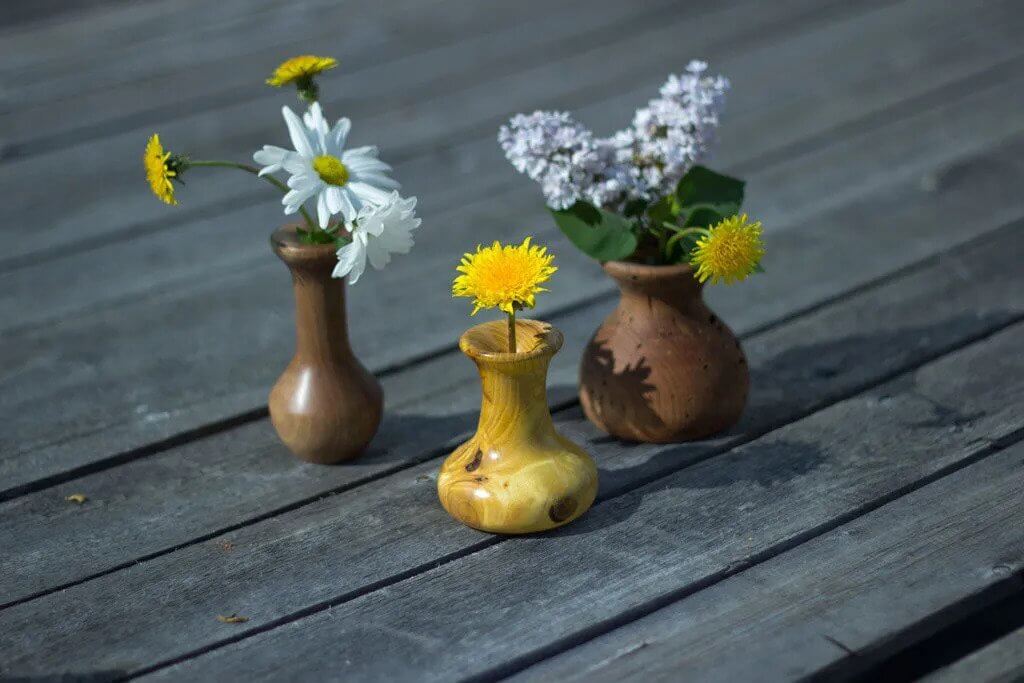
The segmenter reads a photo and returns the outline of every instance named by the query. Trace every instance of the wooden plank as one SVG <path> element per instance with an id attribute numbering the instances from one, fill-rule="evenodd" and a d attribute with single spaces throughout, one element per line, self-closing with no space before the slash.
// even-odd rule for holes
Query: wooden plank
<path id="1" fill-rule="evenodd" d="M 452 523 L 437 504 L 432 478 L 438 464 L 434 460 L 219 536 L 4 610 L 0 615 L 0 633 L 23 633 L 0 644 L 6 659 L 35 672 L 55 672 L 56 662 L 37 645 L 44 642 L 81 666 L 104 668 L 118 661 L 130 670 L 158 659 L 171 658 L 233 634 L 215 621 L 209 610 L 233 610 L 250 617 L 249 627 L 264 628 L 294 612 L 343 601 L 404 576 L 494 543 L 496 539 Z M 1012 272 L 1020 254 L 1006 252 L 1015 241 L 1010 231 L 974 256 L 954 257 L 752 338 L 747 345 L 755 374 L 753 400 L 746 420 L 735 434 L 713 441 L 669 447 L 639 446 L 626 448 L 597 434 L 574 410 L 559 421 L 561 429 L 589 447 L 602 469 L 602 501 L 710 456 L 816 408 L 991 330 L 979 320 L 1005 321 L 1004 285 L 998 279 L 984 285 L 974 278 Z M 232 448 L 227 438 L 207 447 L 112 470 L 95 489 L 78 487 L 97 501 L 97 508 L 65 508 L 52 527 L 64 526 L 72 514 L 83 515 L 74 526 L 84 533 L 106 527 L 122 492 L 141 481 L 143 490 L 125 505 L 135 513 L 134 527 L 125 528 L 127 546 L 136 546 L 167 514 L 171 525 L 192 502 L 186 493 L 195 486 L 222 491 L 220 498 L 196 490 L 207 514 L 237 521 L 234 497 L 247 485 L 258 488 L 258 495 L 273 496 L 278 484 L 293 486 L 307 474 L 293 470 L 283 479 L 275 477 L 278 453 L 258 455 L 231 472 L 213 453 Z M 950 431 L 941 413 L 919 437 L 932 447 L 897 462 L 915 471 L 932 466 L 944 446 L 970 449 L 976 440 L 1005 432 L 1004 423 L 1023 419 L 1014 406 L 1024 388 L 1010 369 L 1001 367 L 986 396 L 996 407 L 987 417 Z M 726 473 L 768 452 L 799 471 L 789 447 L 809 439 L 787 426 L 771 441 L 719 457 Z M 393 437 L 409 449 L 409 441 L 437 442 L 427 401 L 392 413 Z M 859 397 L 826 412 L 850 417 L 849 433 L 824 433 L 816 443 L 838 443 L 864 426 L 878 400 Z M 905 378 L 900 394 L 887 389 L 895 416 L 879 417 L 894 430 L 910 409 L 933 418 L 930 408 Z M 609 523 L 597 509 L 625 510 L 620 498 L 594 509 L 569 537 L 587 535 Z M 854 462 L 806 473 L 811 478 L 854 476 L 864 464 L 857 453 Z M 918 386 L 930 388 L 931 377 L 949 378 L 959 365 L 920 372 Z M 934 317 L 937 308 L 923 304 L 939 295 L 953 302 L 966 294 L 969 298 Z M 34 513 L 43 517 L 67 491 L 61 488 L 48 503 L 37 498 Z M 260 436 L 235 434 L 243 452 L 253 450 Z M 888 475 L 877 471 L 860 484 L 866 491 Z M 440 431 L 452 428 L 453 413 L 440 418 Z M 93 637 L 120 644 L 116 651 L 89 640 Z M 147 604 L 148 609 L 123 613 L 125 604 Z M 468 391 L 451 391 L 452 400 L 462 402 Z M 761 495 L 789 494 L 783 485 Z M 977 382 L 989 382 L 989 375 L 979 367 Z M 812 425 L 835 423 L 818 414 Z M 471 410 L 465 410 L 459 430 L 471 420 Z M 870 467 L 885 469 L 887 461 L 874 459 Z M 226 483 L 232 478 L 244 480 L 239 488 Z M 982 310 L 972 310 L 971 301 L 981 301 Z M 830 499 L 850 500 L 845 492 Z M 938 282 L 954 273 L 944 287 Z M 23 631 L 32 622 L 32 636 Z"/>
<path id="2" fill-rule="evenodd" d="M 1024 90 L 1024 78 L 999 79 L 983 88 L 941 93 L 942 104 L 931 110 L 932 98 L 919 105 L 927 110 L 888 122 L 876 132 L 842 137 L 826 147 L 836 152 L 812 173 L 829 177 L 816 181 L 829 189 L 809 194 L 805 180 L 792 174 L 812 171 L 804 156 L 788 165 L 749 168 L 751 159 L 773 153 L 776 138 L 791 133 L 780 127 L 772 137 L 759 133 L 754 125 L 762 113 L 756 109 L 734 119 L 742 145 L 730 147 L 723 161 L 732 166 L 748 166 L 751 208 L 770 226 L 786 225 L 802 217 L 883 186 L 893 178 L 921 175 L 966 153 L 979 151 L 995 140 L 1024 130 L 1024 125 L 1010 114 L 1024 104 L 1024 99 L 1005 95 Z M 0 273 L 0 331 L 59 321 L 72 314 L 87 315 L 96 307 L 195 279 L 202 274 L 250 261 L 272 268 L 279 268 L 263 241 L 252 239 L 253 226 L 264 223 L 267 207 L 262 204 L 223 216 L 194 221 L 173 231 L 168 231 Z M 476 141 L 453 150 L 455 158 L 476 160 L 466 168 L 456 194 L 435 185 L 421 203 L 428 226 L 455 226 L 443 229 L 452 253 L 459 253 L 473 243 L 459 228 L 476 235 L 480 229 L 461 213 L 485 207 L 500 199 L 513 215 L 519 213 L 521 225 L 550 225 L 550 219 L 538 205 L 535 187 L 525 182 L 510 183 L 512 189 L 493 189 L 509 172 L 492 140 Z M 436 156 L 415 159 L 400 168 L 402 176 L 437 183 Z M 865 152 L 862 145 L 874 135 L 883 135 L 894 126 L 900 129 L 886 144 Z M 596 115 L 619 108 L 606 102 L 583 112 Z M 952 128 L 984 132 L 950 137 Z M 466 196 L 476 197 L 476 189 L 485 199 L 466 203 Z M 444 269 L 440 264 L 432 264 L 428 270 Z M 887 173 L 875 172 L 883 164 Z"/>
<path id="3" fill-rule="evenodd" d="M 1014 573 L 1024 569 L 1024 509 L 1020 505 L 1020 491 L 1024 489 L 1024 444 L 1017 444 L 772 559 L 522 672 L 513 680 L 564 681 L 790 680 L 818 675 L 828 680 L 848 680 L 889 655 L 1017 587 Z M 982 681 L 1024 665 L 1024 631 L 969 663 L 965 660 L 949 669 L 949 680 Z"/>
<path id="4" fill-rule="evenodd" d="M 419 4 L 405 0 L 404 5 L 362 3 L 358 7 L 375 9 L 354 14 L 350 5 L 336 5 L 297 12 L 290 7 L 252 18 L 242 11 L 225 36 L 162 37 L 162 46 L 147 45 L 147 59 L 125 59 L 123 54 L 99 56 L 92 72 L 61 66 L 50 78 L 17 74 L 28 83 L 11 84 L 19 97 L 7 115 L 0 115 L 0 124 L 7 133 L 5 159 L 24 158 L 111 135 L 146 124 L 153 127 L 170 120 L 244 102 L 274 115 L 282 102 L 293 101 L 263 86 L 263 78 L 283 57 L 298 53 L 325 52 L 337 57 L 343 66 L 320 79 L 325 94 L 344 94 L 344 102 L 364 103 L 359 112 L 366 117 L 394 106 L 397 92 L 403 100 L 425 98 L 466 80 L 493 77 L 580 49 L 581 45 L 603 40 L 618 27 L 630 28 L 670 16 L 694 16 L 707 8 L 702 5 L 682 10 L 663 0 L 638 5 L 570 0 L 553 5 L 537 0 L 491 6 L 454 0 Z M 50 95 L 23 92 L 35 84 Z M 54 107 L 52 91 L 60 92 L 60 107 Z M 75 117 L 66 116 L 67 107 L 75 110 Z"/>
<path id="5" fill-rule="evenodd" d="M 389 414 L 369 456 L 347 467 L 327 469 L 300 465 L 291 460 L 265 421 L 98 473 L 0 505 L 0 538 L 8 552 L 0 564 L 0 604 L 12 602 L 137 560 L 314 499 L 326 491 L 347 488 L 446 452 L 445 447 L 474 426 L 479 398 L 474 368 L 457 354 L 448 354 L 384 378 Z M 793 413 L 793 406 L 777 399 L 798 387 L 819 398 L 865 382 L 999 326 L 1024 312 L 1024 304 L 1014 296 L 1018 262 L 1024 255 L 1012 225 L 950 260 L 943 259 L 903 280 L 844 302 L 837 310 L 798 324 L 798 338 L 809 344 L 827 334 L 813 380 L 802 367 L 790 387 L 785 378 L 793 372 L 789 357 L 761 370 L 762 358 L 780 353 L 779 340 L 766 347 L 760 335 L 749 342 L 758 394 L 772 397 L 755 400 L 760 421 Z M 557 405 L 575 401 L 575 374 L 579 355 L 604 303 L 553 318 L 569 341 L 551 369 L 552 399 Z M 854 350 L 833 348 L 868 311 L 874 311 L 878 327 L 906 346 L 908 355 L 888 355 L 886 364 L 868 366 L 869 375 L 850 374 L 880 349 L 866 341 Z M 745 310 L 739 291 L 734 291 L 717 309 L 738 321 L 740 332 L 768 322 L 754 311 Z M 67 506 L 65 497 L 79 491 L 97 503 L 87 511 Z M 809 284 L 788 280 L 770 288 L 782 299 L 790 288 Z M 940 310 L 922 303 L 937 296 L 948 303 Z M 257 479 L 244 476 L 222 477 L 222 472 L 259 472 Z M 70 553 L 77 558 L 73 566 L 58 560 Z M 925 341 L 907 345 L 928 329 Z M 117 538 L 116 548 L 99 540 Z"/>
<path id="6" fill-rule="evenodd" d="M 960 682 L 983 683 L 1011 683 L 1024 679 L 1024 628 L 1019 628 L 966 657 L 924 678 L 927 683 L 953 683 Z M 1016 522 L 1018 529 L 1022 526 L 1020 522 Z"/>
<path id="7" fill-rule="evenodd" d="M 0 437 L 0 450 L 10 455 L 0 462 L 0 478 L 8 490 L 110 457 L 213 421 L 232 418 L 264 404 L 264 393 L 287 358 L 293 334 L 286 274 L 276 262 L 250 268 L 244 261 L 219 277 L 195 282 L 177 292 L 162 292 L 103 311 L 87 311 L 63 320 L 59 327 L 11 333 L 4 353 L 8 374 L 0 379 L 0 408 L 11 417 L 8 432 Z M 839 276 L 827 259 L 811 258 L 804 267 L 822 281 L 819 287 L 834 293 L 983 232 L 1022 215 L 1017 188 L 1019 142 L 964 159 L 941 159 L 938 166 L 943 192 L 922 194 L 917 177 L 871 193 L 870 200 L 816 217 L 800 229 L 819 249 L 827 239 L 838 254 L 861 250 L 865 224 L 881 214 L 905 224 L 900 232 L 891 231 L 888 223 L 872 225 L 879 253 L 860 263 L 864 270 L 845 270 Z M 447 265 L 456 250 L 425 238 L 413 260 L 382 273 L 376 300 L 352 297 L 354 342 L 362 357 L 376 369 L 452 342 L 447 330 L 464 325 L 464 306 L 447 298 Z M 538 311 L 539 316 L 611 287 L 594 265 L 572 249 L 560 249 L 562 287 L 556 289 Z M 799 175 L 795 165 L 785 169 L 802 193 L 813 201 L 842 189 L 814 186 L 815 177 L 843 179 L 819 169 L 850 163 L 850 153 L 865 143 L 848 141 L 834 151 L 808 156 Z M 520 210 L 490 198 L 475 206 L 438 239 L 450 240 L 456 232 L 468 243 L 478 228 Z M 418 306 L 403 319 L 419 335 L 401 335 L 384 349 L 374 341 L 389 332 L 392 319 L 378 315 L 380 309 L 403 301 L 406 281 L 417 281 Z M 912 169 L 922 169 L 912 145 L 902 147 L 904 140 L 920 140 L 928 150 L 938 146 L 909 124 L 895 124 L 886 135 L 865 132 L 863 140 L 907 150 L 906 159 Z M 754 286 L 743 297 L 771 312 L 785 306 L 775 295 L 763 297 Z M 1001 90 L 992 108 L 966 104 L 960 111 L 1000 112 L 999 101 L 1014 106 Z M 822 290 L 804 287 L 791 295 L 813 304 Z M 537 237 L 562 246 L 549 221 Z M 167 257 L 177 247 L 169 241 L 167 249 L 156 251 L 147 261 Z M 980 218 L 971 206 L 983 199 L 991 209 Z M 990 127 L 980 127 L 977 134 L 1000 129 L 996 121 L 1013 119 L 997 115 Z M 46 409 L 57 395 L 62 404 L 60 416 Z M 200 237 L 208 250 L 220 248 L 214 237 Z M 234 340 L 240 332 L 249 343 L 240 347 Z M 822 237 L 821 224 L 836 228 Z M 142 384 L 138 377 L 161 378 Z M 32 416 L 47 414 L 45 424 Z M 989 167 L 1001 169 L 993 179 Z"/>
<path id="8" fill-rule="evenodd" d="M 805 0 L 790 0 L 791 5 L 758 6 L 758 12 L 727 8 L 708 16 L 700 37 L 686 43 L 686 54 L 676 37 L 693 24 L 687 16 L 646 31 L 629 32 L 597 48 L 425 100 L 403 101 L 391 90 L 388 112 L 366 119 L 360 110 L 375 98 L 344 99 L 344 110 L 355 117 L 354 143 L 379 142 L 385 158 L 393 163 L 474 136 L 491 138 L 499 123 L 512 111 L 548 106 L 579 107 L 635 84 L 639 73 L 660 81 L 665 70 L 677 67 L 697 45 L 717 45 L 710 57 L 748 54 L 754 47 L 774 44 L 815 27 L 824 35 L 830 17 L 845 29 L 839 37 L 851 50 L 864 49 L 863 31 L 901 18 L 907 27 L 921 26 L 921 11 L 875 10 L 871 21 L 838 23 L 835 13 L 853 11 L 849 5 L 820 7 Z M 97 158 L 135 159 L 149 126 L 94 142 L 0 166 L 0 183 L 9 188 L 11 215 L 33 214 L 46 229 L 22 231 L 5 258 L 10 260 L 111 235 L 132 236 L 135 226 L 171 216 L 183 218 L 187 215 L 154 202 L 142 187 L 137 166 L 107 168 L 102 186 L 80 174 L 62 174 L 51 182 L 45 203 L 39 201 L 37 177 L 53 177 L 52 168 L 85 168 Z M 251 150 L 266 142 L 281 141 L 283 132 L 276 116 L 253 118 L 253 102 L 232 108 L 178 119 L 160 129 L 169 144 L 200 151 L 207 156 L 247 157 Z M 890 100 L 875 98 L 862 101 L 855 110 L 843 113 L 830 110 L 829 127 L 835 124 L 835 115 L 857 118 L 852 112 L 879 111 L 894 99 L 901 101 L 953 80 L 972 74 L 989 67 L 1001 57 L 955 40 L 963 33 L 958 25 L 949 42 L 934 45 L 935 57 L 926 64 L 914 60 L 906 67 L 914 75 L 901 81 L 901 55 L 892 55 L 892 71 L 881 88 Z M 225 174 L 208 183 L 194 183 L 188 194 L 188 210 L 245 206 L 268 197 L 242 174 Z M 823 47 L 830 60 L 847 61 L 852 55 L 840 52 L 832 41 Z M 433 171 L 443 183 L 447 176 L 437 172 L 450 166 L 442 160 Z M 828 83 L 827 67 L 816 70 L 818 82 Z M 408 189 L 429 198 L 433 194 L 410 184 Z M 602 57 L 611 49 L 620 57 L 609 63 Z M 616 118 L 625 122 L 634 103 Z M 722 63 L 721 68 L 736 76 L 740 73 Z M 803 70 L 809 70 L 805 53 L 800 61 Z M 784 78 L 777 69 L 772 80 Z M 269 208 L 265 216 L 280 215 Z M 1020 55 L 1017 44 L 1009 52 Z M 505 167 L 506 179 L 515 176 Z M 816 120 L 812 111 L 803 116 Z M 819 36 L 814 45 L 826 42 Z"/>
<path id="9" fill-rule="evenodd" d="M 681 471 L 596 505 L 578 525 L 540 537 L 504 539 L 474 532 L 451 522 L 436 503 L 432 481 L 416 479 L 434 469 L 432 463 L 355 490 L 342 501 L 328 499 L 305 509 L 303 515 L 270 519 L 263 530 L 254 527 L 1 612 L 0 634 L 18 634 L 0 642 L 12 672 L 58 673 L 71 660 L 80 668 L 105 669 L 115 665 L 132 674 L 156 652 L 181 653 L 192 642 L 212 651 L 162 671 L 162 677 L 193 680 L 219 676 L 315 678 L 340 669 L 353 678 L 450 680 L 468 676 L 495 677 L 625 615 L 642 613 L 652 602 L 717 581 L 756 560 L 764 560 L 983 456 L 994 441 L 1021 430 L 1024 359 L 1013 351 L 1024 339 L 1021 325 L 708 461 L 712 444 L 626 447 L 595 435 L 577 412 L 559 423 L 564 434 L 584 441 L 611 478 L 665 459 Z M 213 618 L 228 609 L 251 618 L 244 626 L 226 629 Z M 367 547 L 354 559 L 350 554 L 359 537 Z M 175 617 L 183 610 L 191 613 L 187 629 Z M 147 605 L 147 609 L 125 615 L 124 605 Z M 966 378 L 984 392 L 964 392 Z M 950 429 L 953 418 L 965 416 L 960 429 Z M 121 638 L 126 618 L 134 627 Z M 900 457 L 877 456 L 895 450 Z"/>
<path id="10" fill-rule="evenodd" d="M 85 578 L 312 500 L 327 491 L 345 489 L 446 452 L 445 448 L 474 426 L 479 399 L 475 370 L 457 354 L 448 354 L 384 378 L 388 415 L 370 454 L 345 468 L 321 468 L 296 464 L 278 442 L 266 420 L 15 499 L 0 506 L 0 537 L 7 554 L 0 562 L 0 605 Z M 997 327 L 1024 313 L 1024 304 L 1014 294 L 1024 247 L 1017 238 L 1018 224 L 896 282 L 846 300 L 834 310 L 795 324 L 796 333 L 759 335 L 748 342 L 755 381 L 755 409 L 759 422 L 780 420 L 797 410 L 784 396 L 802 393 L 822 399 L 889 373 Z M 566 336 L 567 345 L 551 367 L 551 398 L 557 405 L 575 401 L 576 366 L 583 346 L 606 302 L 552 318 Z M 740 333 L 770 322 L 757 308 L 746 307 L 741 290 L 725 290 L 726 297 L 716 300 L 717 311 L 736 321 Z M 799 355 L 785 355 L 785 338 L 819 345 L 813 373 L 795 362 Z M 787 292 L 811 286 L 809 281 L 769 278 L 767 294 L 786 300 Z M 798 238 L 780 246 L 785 261 L 803 257 Z M 78 492 L 95 501 L 86 509 L 66 505 L 65 496 Z M 903 355 L 890 353 L 882 363 L 872 358 L 884 348 L 899 345 Z M 885 332 L 884 345 L 860 339 Z M 870 310 L 874 323 L 869 331 L 860 322 Z M 924 304 L 937 297 L 947 303 L 941 309 Z M 70 553 L 77 557 L 74 565 L 59 561 Z M 762 363 L 781 354 L 782 358 L 762 368 Z M 840 345 L 858 327 L 854 341 Z M 772 315 L 783 317 L 788 312 L 777 308 Z"/>
<path id="11" fill-rule="evenodd" d="M 290 3 L 279 0 L 226 0 L 216 3 L 193 0 L 148 0 L 100 9 L 38 26 L 26 27 L 4 33 L 0 49 L 0 77 L 10 91 L 16 90 L 33 102 L 62 100 L 92 88 L 106 88 L 130 78 L 173 73 L 190 68 L 200 74 L 216 54 L 226 59 L 242 54 L 256 55 L 257 45 L 269 50 L 292 43 L 300 32 L 310 47 L 330 29 L 354 41 L 380 40 L 385 9 L 373 3 L 344 3 L 344 14 L 329 0 L 299 0 Z M 472 6 L 459 0 L 452 0 L 462 5 L 445 4 L 448 0 L 429 0 L 420 4 L 426 9 L 454 14 L 450 20 L 460 22 L 456 7 L 472 14 Z M 338 20 L 340 16 L 365 27 L 366 37 L 350 36 Z M 415 5 L 407 0 L 398 0 L 392 5 L 395 13 L 415 12 Z M 227 74 L 214 70 L 210 75 L 223 78 Z M 76 69 L 82 78 L 78 82 L 71 76 Z M 227 76 L 226 86 L 238 82 Z M 17 99 L 3 100 L 17 106 Z M 416 40 L 407 34 L 400 37 Z"/>

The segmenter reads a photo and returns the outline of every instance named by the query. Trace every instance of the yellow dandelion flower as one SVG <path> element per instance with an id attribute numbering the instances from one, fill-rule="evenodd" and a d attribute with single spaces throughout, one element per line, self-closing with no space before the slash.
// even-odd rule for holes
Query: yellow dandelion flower
<path id="1" fill-rule="evenodd" d="M 177 165 L 172 158 L 172 154 L 165 151 L 157 134 L 153 134 L 148 140 L 144 154 L 144 164 L 147 180 L 154 194 L 163 202 L 170 205 L 177 205 L 177 201 L 171 179 L 178 176 Z"/>
<path id="2" fill-rule="evenodd" d="M 312 77 L 337 66 L 338 62 L 335 58 L 310 55 L 301 55 L 287 60 L 278 66 L 266 83 L 274 87 L 281 87 L 296 81 L 300 88 L 309 83 Z"/>
<path id="3" fill-rule="evenodd" d="M 730 216 L 714 226 L 697 241 L 691 257 L 691 262 L 696 268 L 695 275 L 701 283 L 710 279 L 713 284 L 722 281 L 729 283 L 743 280 L 755 271 L 765 251 L 761 237 L 762 227 L 760 222 L 749 223 L 747 214 Z"/>
<path id="4" fill-rule="evenodd" d="M 453 282 L 452 293 L 454 297 L 470 297 L 474 299 L 473 316 L 481 309 L 496 307 L 512 316 L 516 310 L 535 307 L 535 294 L 548 290 L 540 287 L 557 269 L 552 263 L 555 256 L 547 253 L 547 247 L 530 245 L 531 237 L 527 237 L 520 246 L 502 245 L 496 241 L 489 247 L 478 246 L 476 252 L 465 254 L 456 270 L 460 273 Z"/>

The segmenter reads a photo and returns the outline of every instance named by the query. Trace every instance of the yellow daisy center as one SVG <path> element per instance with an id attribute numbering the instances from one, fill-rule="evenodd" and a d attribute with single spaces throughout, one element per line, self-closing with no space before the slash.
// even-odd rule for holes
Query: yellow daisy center
<path id="1" fill-rule="evenodd" d="M 177 171 L 170 165 L 171 153 L 164 150 L 158 135 L 154 133 L 147 142 L 144 154 L 144 164 L 147 180 L 154 194 L 163 202 L 170 205 L 177 205 L 177 201 L 171 179 L 177 176 Z"/>
<path id="2" fill-rule="evenodd" d="M 749 223 L 747 214 L 728 217 L 711 228 L 708 234 L 699 239 L 693 251 L 691 260 L 696 269 L 696 276 L 702 283 L 709 279 L 714 283 L 721 281 L 728 283 L 743 280 L 754 272 L 765 252 L 761 237 L 762 229 L 760 222 Z"/>
<path id="3" fill-rule="evenodd" d="M 535 294 L 546 291 L 542 286 L 558 268 L 552 265 L 554 257 L 547 253 L 546 247 L 532 246 L 530 242 L 531 238 L 527 237 L 521 245 L 501 245 L 496 240 L 492 246 L 485 248 L 478 246 L 476 253 L 466 253 L 456 270 L 460 273 L 454 280 L 452 290 L 453 295 L 474 298 L 473 316 L 482 308 L 497 308 L 510 314 L 519 309 L 535 307 Z"/>
<path id="4" fill-rule="evenodd" d="M 338 63 L 335 58 L 310 55 L 302 55 L 287 60 L 278 66 L 266 83 L 275 87 L 281 87 L 292 82 L 310 78 L 322 72 L 336 67 Z"/>
<path id="5" fill-rule="evenodd" d="M 349 181 L 349 173 L 346 167 L 339 158 L 331 155 L 321 155 L 316 157 L 312 161 L 312 166 L 314 170 L 326 184 L 338 186 L 343 186 Z"/>

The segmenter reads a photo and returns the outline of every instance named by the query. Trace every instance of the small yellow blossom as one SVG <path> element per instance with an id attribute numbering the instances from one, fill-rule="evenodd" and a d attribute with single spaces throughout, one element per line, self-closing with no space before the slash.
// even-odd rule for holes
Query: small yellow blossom
<path id="1" fill-rule="evenodd" d="M 729 283 L 743 280 L 755 271 L 765 251 L 761 237 L 762 227 L 760 222 L 749 223 L 747 214 L 730 216 L 714 226 L 698 240 L 691 256 L 691 262 L 696 268 L 695 276 L 701 283 L 710 279 L 713 284 L 722 281 Z"/>
<path id="2" fill-rule="evenodd" d="M 489 247 L 478 246 L 476 252 L 465 254 L 456 270 L 460 273 L 453 282 L 452 295 L 458 297 L 470 297 L 474 299 L 473 316 L 482 308 L 497 308 L 511 315 L 518 309 L 535 307 L 535 294 L 548 290 L 540 287 L 558 268 L 552 265 L 554 256 L 547 253 L 547 248 L 530 245 L 531 238 L 527 237 L 520 246 L 502 245 L 496 241 Z"/>
<path id="3" fill-rule="evenodd" d="M 176 205 L 175 191 L 171 179 L 177 177 L 178 173 L 170 152 L 165 151 L 157 134 L 153 134 L 149 139 L 145 149 L 144 158 L 144 163 L 147 180 L 154 194 L 163 202 L 170 205 Z"/>
<path id="4" fill-rule="evenodd" d="M 297 81 L 301 88 L 304 81 L 309 81 L 312 77 L 325 71 L 336 67 L 338 63 L 335 58 L 310 55 L 303 55 L 288 59 L 277 67 L 270 78 L 266 79 L 267 84 L 276 87 L 281 87 Z"/>

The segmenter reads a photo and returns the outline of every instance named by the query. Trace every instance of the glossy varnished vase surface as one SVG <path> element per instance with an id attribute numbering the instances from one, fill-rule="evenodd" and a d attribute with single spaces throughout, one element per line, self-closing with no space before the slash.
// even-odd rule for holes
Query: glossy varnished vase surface
<path id="1" fill-rule="evenodd" d="M 270 238 L 273 249 L 291 271 L 295 297 L 297 341 L 295 355 L 270 392 L 269 409 L 272 422 L 280 438 L 297 457 L 312 463 L 331 464 L 355 458 L 366 448 L 378 429 L 382 413 L 382 393 L 379 383 L 357 360 L 350 347 L 347 329 L 344 280 L 330 277 L 337 260 L 333 245 L 313 245 L 300 242 L 293 226 L 278 229 Z"/>
<path id="2" fill-rule="evenodd" d="M 599 328 L 583 353 L 580 375 L 580 399 L 587 418 L 606 433 L 631 441 L 666 443 L 703 438 L 728 429 L 740 419 L 749 392 L 749 369 L 736 335 L 703 303 L 702 286 L 694 277 L 690 265 L 654 266 L 625 262 L 607 262 L 603 268 L 618 284 L 621 294 L 619 304 Z"/>
<path id="3" fill-rule="evenodd" d="M 507 323 L 494 321 L 471 328 L 460 338 L 460 348 L 478 367 L 482 385 L 482 404 L 477 432 L 446 459 L 437 478 L 440 501 L 451 516 L 469 526 L 493 533 L 517 534 L 543 531 L 568 523 L 583 514 L 592 504 L 597 492 L 597 469 L 592 459 L 581 448 L 556 432 L 547 404 L 546 377 L 550 359 L 562 345 L 562 333 L 545 323 L 521 319 L 516 326 L 518 354 L 507 353 Z"/>

